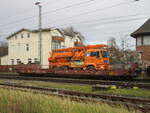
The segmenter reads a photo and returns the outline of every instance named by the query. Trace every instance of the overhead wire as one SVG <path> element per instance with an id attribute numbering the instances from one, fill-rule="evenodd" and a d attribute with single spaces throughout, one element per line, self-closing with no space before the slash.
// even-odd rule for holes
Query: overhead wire
<path id="1" fill-rule="evenodd" d="M 52 22 L 61 21 L 69 19 L 76 17 L 85 15 L 89 14 L 94 13 L 108 9 L 116 7 L 130 3 L 134 3 L 130 1 L 132 0 L 130 0 L 126 2 L 123 2 L 109 6 L 101 8 L 96 9 L 91 11 L 84 12 L 79 14 L 68 17 L 56 19 L 56 20 L 50 22 Z"/>
<path id="2" fill-rule="evenodd" d="M 95 12 L 94 13 L 97 11 L 100 11 L 111 8 L 116 7 L 122 5 L 124 5 L 128 3 L 133 3 L 130 1 L 126 1 L 128 2 L 121 2 L 121 3 L 110 6 L 102 8 L 101 8 L 94 10 L 82 13 L 81 13 L 77 15 L 72 16 L 64 18 L 61 19 L 61 18 L 50 22 L 55 22 L 60 20 L 60 21 L 68 19 L 79 16 L 81 16 Z M 44 23 L 47 24 L 51 24 L 49 23 Z M 17 20 L 17 22 L 18 22 L 18 21 Z M 1 25 L 0 24 L 0 26 L 1 26 Z"/>
<path id="3" fill-rule="evenodd" d="M 38 9 L 29 8 L 31 9 L 27 9 L 25 10 L 19 11 L 12 15 L 8 15 L 3 17 L 0 17 L 0 20 L 3 20 L 6 19 L 4 20 L 9 19 L 13 17 L 19 16 L 20 14 L 31 13 L 31 11 L 34 11 Z M 57 2 L 52 2 L 49 4 L 48 4 L 44 2 L 43 6 L 44 4 L 44 7 L 49 5 L 53 5 L 51 4 L 55 3 Z M 43 3 L 43 2 L 42 1 L 42 3 Z M 48 3 L 49 3 L 49 2 L 48 1 Z"/>
<path id="4" fill-rule="evenodd" d="M 96 1 L 94 0 L 88 0 L 86 1 L 77 3 L 70 5 L 60 8 L 55 9 L 50 11 L 43 12 L 42 15 L 46 15 L 50 13 L 55 13 L 61 10 L 67 9 L 73 7 L 74 7 L 85 4 L 91 2 Z M 28 20 L 32 19 L 38 16 L 39 15 L 34 15 L 29 17 L 28 17 L 16 20 L 12 22 L 5 24 L 1 24 L 0 26 L 4 26 L 16 23 Z"/>
<path id="5" fill-rule="evenodd" d="M 116 20 L 105 22 L 100 22 L 89 24 L 88 23 L 85 25 L 74 25 L 75 27 L 80 26 L 78 27 L 89 25 L 87 26 L 91 25 L 89 26 L 95 25 L 102 24 L 100 25 L 109 24 L 113 24 L 123 22 L 135 21 L 136 20 L 147 19 L 149 17 L 140 17 L 138 18 L 125 19 L 121 20 Z"/>
<path id="6" fill-rule="evenodd" d="M 139 14 L 133 14 L 124 16 L 119 16 L 108 18 L 100 18 L 95 20 L 85 21 L 84 22 L 82 21 L 75 23 L 69 23 L 59 24 L 60 26 L 67 25 L 71 25 L 72 26 L 73 25 L 75 27 L 80 27 L 90 25 L 90 26 L 95 25 L 97 25 L 102 24 L 100 25 L 109 24 L 114 24 L 120 22 L 126 22 L 135 20 L 139 20 L 149 18 L 147 17 L 139 17 L 137 18 L 138 15 L 141 15 Z M 39 26 L 30 26 L 30 28 L 34 28 Z M 137 17 L 135 18 L 127 18 L 129 17 Z M 49 23 L 46 23 L 42 25 L 46 25 Z M 97 22 L 95 23 L 89 23 L 91 22 Z M 58 24 L 53 24 L 56 25 Z M 79 24 L 81 25 L 76 25 Z M 10 26 L 5 26 L 8 27 Z M 110 20 L 112 21 L 109 21 Z"/>
<path id="7" fill-rule="evenodd" d="M 123 5 L 129 3 L 129 1 L 127 2 L 125 2 L 113 5 L 109 7 L 100 8 L 102 9 L 100 10 L 105 9 L 115 7 L 119 5 Z M 91 13 L 91 10 L 90 12 L 87 12 L 77 15 L 65 18 L 63 18 L 64 20 L 72 18 L 78 16 L 86 14 Z M 16 23 L 18 24 L 18 20 L 12 23 L 5 24 L 1 25 L 0 26 L 5 26 L 9 24 L 10 25 Z M 72 5 L 67 6 L 59 9 L 63 9 L 68 8 L 74 6 Z M 31 19 L 36 16 L 33 16 L 29 18 L 24 18 L 21 22 L 24 20 L 29 19 Z M 83 3 L 90 2 L 91 1 L 95 1 L 93 0 L 87 0 L 89 1 L 84 2 L 86 1 L 82 2 Z M 97 9 L 93 11 L 92 12 L 98 11 L 98 9 Z M 58 11 L 58 9 L 54 10 L 52 11 Z M 75 5 L 76 5 L 80 4 L 78 3 L 76 4 Z M 48 12 L 45 12 L 46 15 Z M 54 20 L 57 21 L 59 20 Z M 54 22 L 53 20 L 52 22 Z M 62 20 L 62 19 L 61 18 L 61 20 Z M 47 24 L 47 23 L 46 22 L 46 24 Z"/>
<path id="8" fill-rule="evenodd" d="M 113 7 L 119 6 L 119 4 L 122 5 L 129 3 L 129 1 L 128 2 L 122 2 L 123 3 L 116 4 L 108 7 L 105 7 L 107 9 L 107 8 L 112 8 Z M 94 10 L 94 13 L 98 9 Z M 91 13 L 91 12 L 89 12 L 87 13 L 87 12 L 85 14 Z M 125 20 L 119 20 L 119 21 L 125 21 Z M 83 15 L 83 13 L 79 15 Z M 127 20 L 127 21 L 131 21 L 131 20 Z M 104 9 L 104 8 L 101 8 L 101 9 Z M 75 16 L 78 16 L 78 15 L 75 15 Z M 103 23 L 103 24 L 106 24 L 106 23 Z M 97 24 L 96 22 L 95 24 Z M 112 21 L 111 24 L 112 24 Z M 102 23 L 99 23 L 102 24 Z M 92 11 L 93 12 L 93 11 Z M 47 24 L 47 23 L 46 23 Z M 36 26 L 35 26 L 36 27 Z"/>
<path id="9" fill-rule="evenodd" d="M 108 9 L 116 7 L 130 3 L 134 3 L 130 1 L 132 0 L 130 0 L 126 2 L 122 2 L 118 4 L 113 5 L 106 7 L 100 8 L 90 11 L 89 11 L 75 15 L 68 17 L 56 19 L 55 20 L 50 22 L 51 23 L 44 23 L 46 24 L 50 24 L 58 21 L 62 22 L 63 21 L 67 21 L 65 20 L 70 19 L 76 17 L 85 15 L 97 12 L 102 11 L 106 9 Z"/>
<path id="10" fill-rule="evenodd" d="M 118 21 L 115 19 L 120 19 L 124 18 L 122 19 L 130 17 L 136 17 L 140 15 L 138 14 L 131 14 L 133 15 L 119 16 L 113 17 L 109 18 L 111 17 L 107 18 L 102 18 L 91 20 L 84 21 L 80 21 L 75 23 L 65 23 L 66 26 L 66 24 L 72 25 L 75 24 L 73 25 L 82 24 L 81 26 L 85 24 L 89 24 L 90 22 L 94 22 L 99 21 L 97 22 L 105 21 L 114 20 Z M 44 23 L 46 24 L 42 24 L 45 25 L 50 24 L 48 23 Z M 142 17 L 145 18 L 149 18 L 147 17 Z M 64 24 L 60 24 L 60 25 L 64 25 Z M 106 21 L 106 23 L 107 23 L 107 22 Z"/>

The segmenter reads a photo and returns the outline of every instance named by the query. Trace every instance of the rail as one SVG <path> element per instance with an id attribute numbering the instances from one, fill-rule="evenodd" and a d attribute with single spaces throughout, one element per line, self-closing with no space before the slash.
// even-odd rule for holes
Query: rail
<path id="1" fill-rule="evenodd" d="M 104 94 L 97 94 L 85 93 L 74 91 L 63 90 L 59 89 L 49 88 L 38 87 L 32 86 L 23 85 L 11 83 L 0 83 L 1 86 L 6 86 L 16 88 L 35 90 L 47 93 L 48 94 L 50 94 L 50 92 L 54 95 L 66 97 L 73 98 L 71 99 L 76 98 L 78 101 L 79 99 L 83 100 L 87 100 L 103 102 L 110 103 L 110 102 L 113 103 L 121 105 L 119 104 L 121 104 L 126 106 L 130 108 L 130 107 L 134 107 L 134 108 L 138 109 L 143 112 L 146 113 L 150 111 L 150 99 L 144 98 L 138 98 L 132 97 L 120 96 Z"/>
<path id="2" fill-rule="evenodd" d="M 115 81 L 103 80 L 99 80 L 83 79 L 76 79 L 68 78 L 64 78 L 48 77 L 50 76 L 44 77 L 39 76 L 41 77 L 22 76 L 16 75 L 2 75 L 1 74 L 0 79 L 7 79 L 11 80 L 9 79 L 18 80 L 28 80 L 37 81 L 52 82 L 70 83 L 79 84 L 94 85 L 98 84 L 105 85 L 116 85 L 116 86 L 128 88 L 137 87 L 145 89 L 150 89 L 150 83 L 148 82 L 144 83 L 136 81 Z"/>

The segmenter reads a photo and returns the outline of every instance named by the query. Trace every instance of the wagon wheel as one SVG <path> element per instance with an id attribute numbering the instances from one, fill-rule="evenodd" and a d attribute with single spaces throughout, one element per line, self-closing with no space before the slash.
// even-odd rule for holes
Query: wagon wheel
<path id="1" fill-rule="evenodd" d="M 58 68 L 61 70 L 68 70 L 68 66 L 63 66 Z"/>

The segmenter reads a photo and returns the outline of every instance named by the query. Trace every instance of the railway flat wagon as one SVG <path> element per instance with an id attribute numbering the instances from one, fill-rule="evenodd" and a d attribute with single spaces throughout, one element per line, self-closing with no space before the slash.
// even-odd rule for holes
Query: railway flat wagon
<path id="1" fill-rule="evenodd" d="M 49 68 L 47 69 L 41 68 L 44 67 L 39 64 L 35 64 L 31 63 L 27 64 L 19 64 L 15 66 L 0 66 L 0 72 L 11 72 L 9 71 L 15 72 L 20 74 L 39 75 L 57 76 L 62 77 L 68 76 L 69 77 L 77 76 L 78 77 L 108 77 L 113 78 L 111 77 L 128 78 L 132 78 L 136 76 L 138 76 L 137 75 L 131 65 L 130 68 L 123 68 L 124 66 L 117 68 L 112 68 L 114 67 L 110 62 L 110 50 L 107 45 L 101 44 L 103 45 L 91 45 L 80 47 L 66 48 L 62 49 L 58 49 L 52 52 L 52 53 L 48 59 L 49 63 Z"/>
<path id="2" fill-rule="evenodd" d="M 16 72 L 16 66 L 14 65 L 0 65 L 0 72 Z"/>

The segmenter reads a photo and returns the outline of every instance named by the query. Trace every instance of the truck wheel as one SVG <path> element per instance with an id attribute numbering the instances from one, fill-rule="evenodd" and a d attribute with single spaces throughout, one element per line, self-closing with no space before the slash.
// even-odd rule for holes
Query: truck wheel
<path id="1" fill-rule="evenodd" d="M 68 70 L 68 67 L 67 66 L 63 66 L 62 65 L 61 70 Z"/>
<path id="2" fill-rule="evenodd" d="M 88 66 L 87 69 L 88 70 L 92 70 L 90 71 L 95 70 L 95 67 L 91 65 L 92 66 Z"/>
<path id="3" fill-rule="evenodd" d="M 57 67 L 53 67 L 54 72 L 55 71 L 58 71 L 60 69 Z"/>

